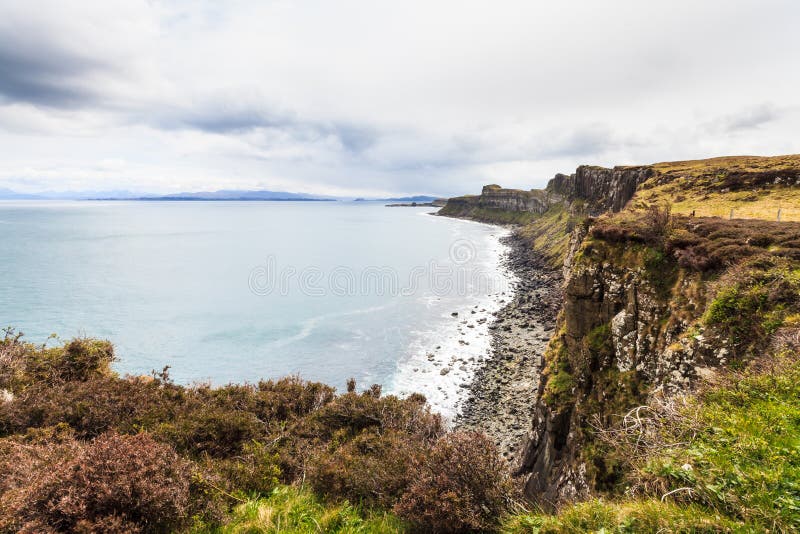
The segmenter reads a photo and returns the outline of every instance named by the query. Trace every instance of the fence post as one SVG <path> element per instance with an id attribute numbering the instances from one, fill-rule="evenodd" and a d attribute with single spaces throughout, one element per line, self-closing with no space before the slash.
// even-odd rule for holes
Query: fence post
<path id="1" fill-rule="evenodd" d="M 731 208 L 729 218 L 729 220 L 732 220 L 734 215 L 734 210 L 735 209 Z"/>
<path id="2" fill-rule="evenodd" d="M 777 214 L 777 221 L 780 222 L 781 218 L 781 208 L 779 208 Z"/>

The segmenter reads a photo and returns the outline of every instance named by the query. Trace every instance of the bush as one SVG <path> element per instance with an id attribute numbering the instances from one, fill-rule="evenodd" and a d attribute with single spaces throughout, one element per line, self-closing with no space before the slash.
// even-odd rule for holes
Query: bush
<path id="1" fill-rule="evenodd" d="M 767 338 L 779 328 L 787 317 L 800 312 L 800 271 L 783 258 L 765 257 L 750 260 L 725 273 L 716 283 L 717 290 L 703 317 L 704 322 L 732 341 L 738 352 L 745 353 L 763 345 Z"/>
<path id="2" fill-rule="evenodd" d="M 157 427 L 155 434 L 158 438 L 171 444 L 180 452 L 194 456 L 209 455 L 216 458 L 223 458 L 235 455 L 241 451 L 244 444 L 263 438 L 266 434 L 265 424 L 257 419 L 252 412 L 226 410 L 209 405 L 205 410 L 194 410 L 172 422 L 163 424 Z"/>
<path id="3" fill-rule="evenodd" d="M 645 212 L 644 220 L 647 230 L 647 234 L 662 242 L 671 232 L 673 222 L 671 212 L 671 205 L 667 203 L 660 205 L 650 205 Z"/>
<path id="4" fill-rule="evenodd" d="M 328 447 L 320 451 L 310 459 L 308 467 L 308 479 L 312 486 L 320 495 L 347 499 L 367 505 L 388 508 L 394 505 L 412 481 L 411 469 L 415 461 L 427 453 L 426 443 L 401 432 L 393 431 L 378 432 L 373 430 L 363 432 L 353 439 L 338 447 Z"/>
<path id="5" fill-rule="evenodd" d="M 6 389 L 17 393 L 33 383 L 44 383 L 51 385 L 71 381 L 84 381 L 97 376 L 107 376 L 112 374 L 110 365 L 115 358 L 112 345 L 107 341 L 83 338 L 77 338 L 60 347 L 47 348 L 22 341 L 22 335 L 9 328 L 4 330 L 4 335 L 0 343 L 0 389 Z"/>
<path id="6" fill-rule="evenodd" d="M 282 470 L 297 477 L 308 475 L 314 487 L 327 496 L 334 498 L 345 498 L 391 506 L 408 483 L 411 458 L 421 454 L 445 432 L 440 415 L 431 413 L 429 407 L 417 396 L 407 399 L 400 399 L 394 396 L 377 397 L 375 389 L 359 394 L 353 392 L 342 395 L 302 420 L 289 430 L 285 446 L 281 451 L 283 457 Z"/>
<path id="7" fill-rule="evenodd" d="M 33 445 L 16 442 L 5 442 L 6 453 L 1 471 L 6 481 L 2 486 L 2 505 L 0 509 L 0 525 L 3 529 L 30 532 L 169 532 L 185 527 L 191 512 L 190 489 L 192 465 L 179 457 L 170 447 L 160 444 L 145 434 L 130 436 L 108 433 L 86 443 L 69 439 L 59 442 L 43 442 Z"/>
<path id="8" fill-rule="evenodd" d="M 278 455 L 270 450 L 268 446 L 256 441 L 244 445 L 241 452 L 234 457 L 226 458 L 204 458 L 201 464 L 204 468 L 205 482 L 208 487 L 218 492 L 221 488 L 228 496 L 235 495 L 248 497 L 268 495 L 280 482 L 281 473 Z"/>
<path id="9" fill-rule="evenodd" d="M 33 383 L 11 401 L 0 405 L 0 435 L 22 432 L 29 428 L 52 426 L 62 423 L 69 424 L 80 438 L 91 439 L 113 428 L 122 433 L 134 433 L 140 430 L 152 428 L 156 423 L 173 418 L 177 409 L 186 402 L 183 388 L 162 383 L 158 380 L 134 378 L 122 379 L 112 376 L 98 376 L 85 381 L 74 381 L 52 384 L 45 381 Z"/>
<path id="10" fill-rule="evenodd" d="M 500 458 L 493 443 L 484 434 L 469 432 L 456 432 L 447 435 L 438 441 L 429 455 L 416 465 L 412 475 L 414 481 L 395 507 L 395 512 L 423 532 L 486 532 L 496 528 L 498 520 L 508 509 L 511 493 L 511 486 L 507 475 L 508 467 Z"/>

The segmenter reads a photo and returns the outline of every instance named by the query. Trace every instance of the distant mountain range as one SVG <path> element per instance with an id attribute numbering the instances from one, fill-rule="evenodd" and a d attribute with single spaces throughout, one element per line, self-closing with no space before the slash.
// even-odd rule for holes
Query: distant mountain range
<path id="1" fill-rule="evenodd" d="M 0 188 L 0 200 L 128 200 L 151 201 L 323 201 L 352 200 L 352 197 L 339 197 L 301 193 L 261 190 L 221 190 L 210 192 L 185 192 L 170 194 L 158 194 L 135 192 L 124 190 L 94 191 L 70 191 L 54 192 L 50 191 L 34 193 L 21 193 L 5 188 Z M 383 198 L 357 198 L 356 201 L 424 202 L 431 202 L 438 197 L 419 195 L 405 197 Z"/>
<path id="2" fill-rule="evenodd" d="M 262 190 L 258 191 L 242 190 L 220 190 L 212 192 L 186 192 L 163 195 L 142 195 L 130 198 L 127 200 L 160 201 L 332 201 L 339 200 L 335 197 L 302 193 L 281 192 Z"/>

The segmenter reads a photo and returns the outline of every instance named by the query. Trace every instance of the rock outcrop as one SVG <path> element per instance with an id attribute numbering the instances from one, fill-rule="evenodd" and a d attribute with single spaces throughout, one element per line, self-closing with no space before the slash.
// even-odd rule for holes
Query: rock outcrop
<path id="1" fill-rule="evenodd" d="M 579 166 L 573 175 L 556 174 L 549 182 L 545 189 L 520 190 L 516 189 L 505 189 L 498 185 L 494 184 L 484 186 L 480 195 L 471 195 L 449 198 L 440 215 L 471 218 L 491 222 L 493 212 L 504 212 L 527 213 L 539 215 L 545 213 L 552 205 L 577 202 L 581 203 L 583 211 L 592 216 L 608 211 L 615 212 L 620 211 L 633 196 L 639 186 L 655 174 L 652 166 L 618 167 L 611 169 L 594 166 Z M 497 222 L 508 222 L 503 219 Z"/>
<path id="2" fill-rule="evenodd" d="M 595 215 L 608 211 L 615 212 L 620 211 L 633 196 L 639 186 L 655 174 L 652 166 L 618 167 L 611 169 L 595 166 L 579 166 L 573 175 L 557 174 L 548 184 L 546 190 L 564 197 L 568 201 L 583 200 L 589 214 Z"/>
<path id="3" fill-rule="evenodd" d="M 706 293 L 697 273 L 680 276 L 673 271 L 647 264 L 646 250 L 640 254 L 619 254 L 621 246 L 586 241 L 586 228 L 573 233 L 573 249 L 568 256 L 563 305 L 557 334 L 552 338 L 544 361 L 534 418 L 517 473 L 526 477 L 525 494 L 547 507 L 587 497 L 591 490 L 611 484 L 615 475 L 604 463 L 604 458 L 584 449 L 594 426 L 611 424 L 614 419 L 658 391 L 671 392 L 685 390 L 701 369 L 719 365 L 721 340 L 706 344 L 702 335 L 687 336 L 687 327 L 696 321 L 704 308 Z"/>
<path id="4" fill-rule="evenodd" d="M 539 215 L 545 212 L 553 202 L 560 200 L 559 195 L 543 190 L 531 190 L 505 189 L 498 185 L 493 184 L 484 186 L 480 195 L 472 195 L 450 198 L 439 214 L 443 215 L 470 218 L 491 222 L 493 217 L 500 213 L 522 213 Z M 499 222 L 509 222 L 503 220 Z"/>

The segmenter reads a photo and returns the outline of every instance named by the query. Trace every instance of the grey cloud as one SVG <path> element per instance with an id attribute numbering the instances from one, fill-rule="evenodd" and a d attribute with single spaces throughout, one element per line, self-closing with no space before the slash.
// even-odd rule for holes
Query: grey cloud
<path id="1" fill-rule="evenodd" d="M 1 28 L 0 33 L 0 93 L 7 101 L 22 102 L 51 107 L 73 107 L 89 103 L 96 98 L 95 92 L 87 87 L 83 82 L 88 75 L 108 67 L 94 59 L 69 52 L 52 46 L 31 36 L 20 38 L 18 34 L 13 34 L 6 28 Z"/>
<path id="2" fill-rule="evenodd" d="M 207 132 L 224 134 L 245 132 L 259 128 L 294 128 L 299 122 L 287 114 L 267 113 L 260 109 L 238 107 L 233 109 L 221 102 L 213 102 L 182 109 L 169 109 L 162 111 L 155 110 L 153 125 L 163 129 L 193 129 Z"/>
<path id="3" fill-rule="evenodd" d="M 231 104 L 224 99 L 213 100 L 185 108 L 174 108 L 163 110 L 152 110 L 149 119 L 137 118 L 146 121 L 161 129 L 188 129 L 221 134 L 240 134 L 260 130 L 284 134 L 291 139 L 302 143 L 315 142 L 331 137 L 335 138 L 344 150 L 352 154 L 360 154 L 375 144 L 380 135 L 377 129 L 369 125 L 340 121 L 330 121 L 300 118 L 295 113 L 269 110 L 266 106 L 253 105 Z"/>
<path id="4" fill-rule="evenodd" d="M 777 119 L 781 116 L 781 110 L 770 104 L 763 104 L 754 108 L 746 109 L 736 113 L 723 116 L 709 122 L 704 125 L 706 130 L 713 132 L 733 133 L 738 131 L 755 129 Z"/>
<path id="5" fill-rule="evenodd" d="M 352 153 L 361 153 L 371 147 L 376 143 L 380 136 L 378 132 L 375 128 L 367 126 L 344 123 L 336 123 L 329 127 L 331 132 L 336 135 L 345 149 Z"/>

